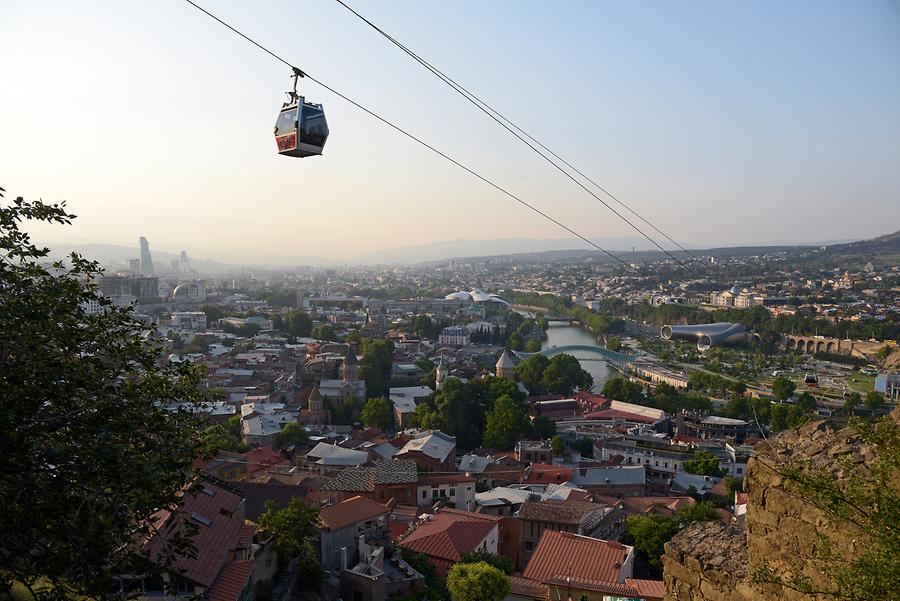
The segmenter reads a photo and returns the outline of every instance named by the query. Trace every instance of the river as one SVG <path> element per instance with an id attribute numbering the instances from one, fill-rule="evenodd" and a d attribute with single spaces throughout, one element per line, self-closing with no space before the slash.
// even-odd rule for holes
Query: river
<path id="1" fill-rule="evenodd" d="M 543 342 L 542 347 L 544 349 L 556 346 L 573 345 L 598 345 L 595 337 L 589 332 L 578 327 L 561 323 L 551 323 L 547 333 L 547 339 Z M 578 352 L 573 352 L 572 355 L 580 359 L 581 367 L 591 374 L 594 380 L 593 392 L 599 393 L 608 379 L 614 374 L 605 361 L 599 360 L 600 356 L 592 353 Z"/>

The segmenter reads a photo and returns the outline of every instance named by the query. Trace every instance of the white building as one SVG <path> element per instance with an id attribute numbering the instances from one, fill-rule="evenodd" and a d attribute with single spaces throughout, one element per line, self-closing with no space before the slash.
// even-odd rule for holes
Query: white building
<path id="1" fill-rule="evenodd" d="M 439 344 L 442 346 L 467 346 L 470 342 L 470 333 L 468 329 L 462 326 L 451 326 L 443 328 L 443 329 L 439 337 Z"/>
<path id="2" fill-rule="evenodd" d="M 194 312 L 173 312 L 171 318 L 171 327 L 178 330 L 201 331 L 206 330 L 207 326 L 207 315 L 203 312 L 198 311 Z"/>

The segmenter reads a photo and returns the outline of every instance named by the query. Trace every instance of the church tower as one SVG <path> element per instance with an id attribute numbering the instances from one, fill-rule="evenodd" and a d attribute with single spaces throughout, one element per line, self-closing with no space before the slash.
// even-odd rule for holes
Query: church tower
<path id="1" fill-rule="evenodd" d="M 499 377 L 515 381 L 515 367 L 517 362 L 514 357 L 514 355 L 507 350 L 504 350 L 497 362 L 495 367 L 496 371 L 496 376 Z"/>
<path id="2" fill-rule="evenodd" d="M 316 384 L 311 391 L 308 400 L 308 408 L 311 414 L 317 415 L 322 413 L 324 406 L 324 402 L 319 390 L 318 384 Z"/>
<path id="3" fill-rule="evenodd" d="M 346 382 L 358 381 L 358 374 L 359 366 L 358 359 L 352 348 L 353 347 L 348 347 L 347 353 L 344 359 L 342 369 L 342 379 Z"/>
<path id="4" fill-rule="evenodd" d="M 442 385 L 446 378 L 448 374 L 447 369 L 444 363 L 444 358 L 442 354 L 435 370 L 435 386 L 437 390 L 441 389 Z"/>

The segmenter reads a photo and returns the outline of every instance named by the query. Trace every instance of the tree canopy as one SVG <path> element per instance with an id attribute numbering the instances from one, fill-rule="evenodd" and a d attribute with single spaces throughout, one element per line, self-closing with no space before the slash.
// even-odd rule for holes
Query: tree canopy
<path id="1" fill-rule="evenodd" d="M 635 547 L 636 554 L 646 561 L 649 568 L 651 577 L 658 578 L 662 577 L 662 563 L 661 558 L 664 553 L 664 546 L 674 535 L 694 521 L 713 521 L 719 519 L 719 515 L 712 506 L 706 503 L 700 503 L 683 507 L 670 516 L 657 514 L 631 516 L 627 520 L 622 542 Z"/>
<path id="2" fill-rule="evenodd" d="M 367 426 L 377 428 L 386 432 L 393 428 L 393 414 L 390 402 L 382 397 L 375 397 L 368 400 L 362 410 L 361 415 L 362 423 Z"/>
<path id="3" fill-rule="evenodd" d="M 720 459 L 708 451 L 703 449 L 695 451 L 693 460 L 684 461 L 682 465 L 685 472 L 693 474 L 718 477 L 723 476 L 725 471 L 720 466 Z"/>
<path id="4" fill-rule="evenodd" d="M 506 379 L 490 376 L 485 378 L 472 380 L 466 383 L 454 378 L 448 379 L 438 391 L 421 400 L 412 417 L 413 424 L 421 428 L 436 429 L 456 437 L 460 449 L 471 449 L 482 445 L 487 414 L 492 411 L 496 400 L 505 395 L 519 402 L 523 401 L 523 395 L 514 382 Z"/>
<path id="5" fill-rule="evenodd" d="M 791 380 L 783 376 L 778 376 L 773 381 L 772 387 L 774 395 L 781 400 L 786 400 L 792 396 L 796 388 L 796 384 Z"/>
<path id="6" fill-rule="evenodd" d="M 159 347 L 143 338 L 144 326 L 125 309 L 113 306 L 98 290 L 99 266 L 75 254 L 51 264 L 48 249 L 35 246 L 20 225 L 29 221 L 68 225 L 74 217 L 62 205 L 16 199 L 0 209 L 0 369 L 0 498 L 7 500 L 0 526 L 0 589 L 15 582 L 30 589 L 38 599 L 69 599 L 75 597 L 107 597 L 114 578 L 122 573 L 151 573 L 157 569 L 142 546 L 126 544 L 152 534 L 151 515 L 163 506 L 176 509 L 186 484 L 193 479 L 192 460 L 202 453 L 201 426 L 191 410 L 203 400 L 198 390 L 199 375 L 189 363 L 157 363 Z M 174 554 L 190 553 L 189 540 L 170 547 Z M 102 308 L 99 313 L 87 312 L 88 305 Z"/>
<path id="7" fill-rule="evenodd" d="M 552 357 L 543 371 L 541 381 L 544 391 L 565 395 L 571 395 L 575 390 L 590 391 L 593 385 L 593 377 L 582 368 L 576 357 L 563 353 Z"/>
<path id="8" fill-rule="evenodd" d="M 528 419 L 523 405 L 506 394 L 496 399 L 493 409 L 487 413 L 487 418 L 483 441 L 486 446 L 500 450 L 510 450 L 522 436 L 528 427 Z"/>
<path id="9" fill-rule="evenodd" d="M 450 570 L 447 577 L 447 586 L 455 601 L 501 601 L 510 593 L 510 585 L 508 577 L 500 570 L 484 562 L 477 563 L 456 563 Z"/>

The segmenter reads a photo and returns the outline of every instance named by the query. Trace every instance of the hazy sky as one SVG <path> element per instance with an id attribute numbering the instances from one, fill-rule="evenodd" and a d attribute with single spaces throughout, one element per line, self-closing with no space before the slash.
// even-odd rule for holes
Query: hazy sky
<path id="1" fill-rule="evenodd" d="M 352 5 L 505 113 L 685 244 L 862 238 L 900 229 L 900 5 L 895 0 L 846 2 L 594 2 L 350 0 Z M 294 159 L 277 156 L 271 129 L 289 83 L 288 69 L 181 1 L 0 1 L 0 185 L 13 195 L 67 201 L 80 218 L 67 232 L 35 228 L 41 238 L 135 243 L 140 234 L 155 244 L 344 258 L 379 249 L 460 238 L 561 238 L 567 234 L 312 83 L 302 91 L 326 107 L 331 133 L 323 158 Z M 634 233 L 595 201 L 332 0 L 200 0 L 202 4 L 332 86 L 399 123 L 590 237 L 623 237 Z"/>

